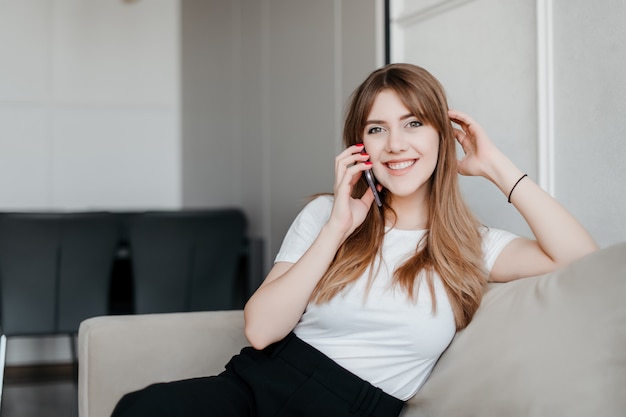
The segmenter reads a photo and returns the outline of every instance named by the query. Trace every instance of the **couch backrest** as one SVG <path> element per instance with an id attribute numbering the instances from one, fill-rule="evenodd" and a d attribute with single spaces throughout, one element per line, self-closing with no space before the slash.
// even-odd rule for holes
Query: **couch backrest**
<path id="1" fill-rule="evenodd" d="M 430 378 L 409 405 L 410 416 L 479 416 L 483 417 L 520 416 L 623 416 L 626 411 L 626 398 L 623 394 L 626 384 L 626 243 L 621 243 L 592 254 L 554 273 L 503 284 L 494 284 L 485 296 L 480 308 L 470 325 L 456 336 L 435 367 Z"/>

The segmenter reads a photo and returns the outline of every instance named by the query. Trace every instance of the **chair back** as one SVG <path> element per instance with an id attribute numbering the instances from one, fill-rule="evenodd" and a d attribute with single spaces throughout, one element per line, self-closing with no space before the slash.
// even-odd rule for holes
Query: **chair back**
<path id="1" fill-rule="evenodd" d="M 81 321 L 87 318 L 108 313 L 108 289 L 112 264 L 116 248 L 118 233 L 116 219 L 109 213 L 8 213 L 0 216 L 0 322 L 2 333 L 8 336 L 76 333 Z"/>
<path id="2" fill-rule="evenodd" d="M 84 213 L 64 216 L 61 222 L 60 251 L 60 266 L 58 286 L 58 311 L 57 332 L 77 332 L 80 322 L 89 317 L 109 314 L 109 294 L 112 269 L 119 238 L 118 221 L 115 216 L 109 213 Z"/>
<path id="3" fill-rule="evenodd" d="M 130 220 L 130 245 L 134 286 L 134 300 L 135 314 L 236 309 L 235 301 L 239 265 L 246 239 L 246 218 L 240 209 L 208 209 L 206 210 L 166 212 L 150 212 L 133 216 Z"/>
<path id="4" fill-rule="evenodd" d="M 0 219 L 0 323 L 3 334 L 14 335 L 53 334 L 56 326 L 56 290 L 59 249 L 58 242 L 59 224 L 57 215 L 39 214 L 5 214 Z"/>

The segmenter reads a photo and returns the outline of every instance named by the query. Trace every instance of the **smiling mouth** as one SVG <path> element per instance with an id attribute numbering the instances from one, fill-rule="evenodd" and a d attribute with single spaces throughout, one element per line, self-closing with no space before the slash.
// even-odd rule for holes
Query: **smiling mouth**
<path id="1" fill-rule="evenodd" d="M 399 170 L 404 169 L 410 167 L 416 163 L 415 159 L 411 160 L 392 163 L 386 163 L 386 165 L 389 169 L 394 170 Z"/>

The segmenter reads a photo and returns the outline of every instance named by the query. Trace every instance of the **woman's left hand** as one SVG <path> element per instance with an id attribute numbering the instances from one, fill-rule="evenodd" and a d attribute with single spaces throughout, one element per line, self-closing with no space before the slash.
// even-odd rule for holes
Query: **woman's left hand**
<path id="1" fill-rule="evenodd" d="M 449 118 L 460 126 L 454 130 L 456 139 L 462 147 L 465 155 L 458 163 L 458 172 L 463 175 L 482 176 L 492 181 L 518 210 L 525 220 L 535 236 L 536 240 L 518 238 L 509 243 L 498 257 L 490 273 L 490 279 L 494 281 L 509 281 L 520 277 L 538 275 L 554 270 L 567 264 L 580 257 L 597 249 L 597 244 L 580 223 L 562 206 L 535 183 L 529 179 L 517 184 L 521 178 L 526 177 L 519 168 L 494 145 L 482 127 L 466 114 L 455 110 L 449 110 Z M 514 187 L 515 193 L 511 195 Z"/>
<path id="2" fill-rule="evenodd" d="M 457 110 L 449 110 L 448 114 L 451 120 L 459 125 L 461 128 L 454 128 L 455 136 L 457 140 L 462 147 L 465 155 L 462 159 L 458 161 L 458 171 L 461 175 L 474 176 L 482 176 L 492 180 L 492 165 L 495 159 L 503 156 L 496 146 L 492 143 L 487 134 L 481 126 L 469 116 Z"/>

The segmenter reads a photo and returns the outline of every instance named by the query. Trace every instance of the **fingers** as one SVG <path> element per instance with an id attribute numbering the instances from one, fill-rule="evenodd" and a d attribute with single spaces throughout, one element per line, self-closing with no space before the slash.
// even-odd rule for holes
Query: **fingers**
<path id="1" fill-rule="evenodd" d="M 335 196 L 337 202 L 343 200 L 344 204 L 352 200 L 353 187 L 361 178 L 363 172 L 371 168 L 372 163 L 369 160 L 369 155 L 363 152 L 363 146 L 359 144 L 349 147 L 337 156 L 336 161 Z M 367 187 L 362 195 L 356 198 L 368 208 L 375 200 L 374 193 Z M 378 185 L 380 190 L 380 183 Z"/>
<path id="2" fill-rule="evenodd" d="M 447 112 L 451 120 L 456 123 L 460 125 L 462 128 L 471 126 L 472 124 L 476 124 L 476 122 L 468 115 L 462 112 L 458 111 L 458 110 L 451 109 Z"/>
<path id="3" fill-rule="evenodd" d="M 465 144 L 467 137 L 470 132 L 470 127 L 473 121 L 469 116 L 461 112 L 452 109 L 448 111 L 451 121 L 455 123 L 460 126 L 460 129 L 456 127 L 453 127 L 454 134 L 456 139 L 465 151 Z"/>
<path id="4" fill-rule="evenodd" d="M 368 162 L 369 155 L 365 153 L 362 153 L 363 149 L 363 144 L 358 144 L 349 147 L 342 152 L 336 157 L 335 166 L 336 182 L 338 183 L 345 182 L 342 180 L 347 179 L 347 184 L 353 184 L 358 180 L 358 176 L 354 176 L 367 168 L 372 164 Z"/>
<path id="5" fill-rule="evenodd" d="M 455 138 L 459 143 L 462 146 L 464 146 L 464 143 L 467 137 L 467 135 L 463 130 L 455 128 L 453 128 Z"/>
<path id="6" fill-rule="evenodd" d="M 486 135 L 486 133 L 480 125 L 473 119 L 468 115 L 464 113 L 457 110 L 449 109 L 448 114 L 451 120 L 459 125 L 464 133 L 467 135 L 472 135 L 477 137 Z"/>
<path id="7" fill-rule="evenodd" d="M 452 122 L 457 123 L 461 129 L 453 127 L 456 139 L 462 146 L 464 151 L 466 152 L 477 149 L 475 147 L 483 147 L 485 143 L 491 142 L 490 141 L 487 134 L 481 126 L 476 121 L 466 114 L 456 110 L 449 110 L 449 116 Z"/>
<path id="8" fill-rule="evenodd" d="M 458 163 L 458 172 L 463 175 L 482 176 L 489 177 L 488 173 L 493 165 L 494 162 L 502 158 L 502 154 L 497 148 L 491 140 L 484 129 L 473 119 L 468 115 L 457 110 L 449 110 L 449 116 L 452 122 L 459 125 L 453 127 L 455 137 L 462 147 L 465 154 Z"/>
<path id="9" fill-rule="evenodd" d="M 335 223 L 345 225 L 349 224 L 350 233 L 360 224 L 362 223 L 375 199 L 372 191 L 367 188 L 366 192 L 359 198 L 352 198 L 353 187 L 361 177 L 363 172 L 371 167 L 371 162 L 368 161 L 369 155 L 362 153 L 363 149 L 362 145 L 353 145 L 344 150 L 336 157 L 335 164 L 336 176 L 334 190 L 335 197 L 331 216 L 336 220 Z"/>
<path id="10" fill-rule="evenodd" d="M 364 149 L 363 144 L 357 144 L 351 146 L 347 148 L 338 155 L 335 160 L 335 164 L 338 169 L 341 166 L 347 166 L 354 163 L 367 161 L 369 159 L 369 155 L 363 152 Z"/>
<path id="11" fill-rule="evenodd" d="M 373 203 L 375 199 L 374 195 L 372 191 L 368 186 L 365 192 L 361 197 L 361 201 L 367 205 L 368 207 Z"/>

